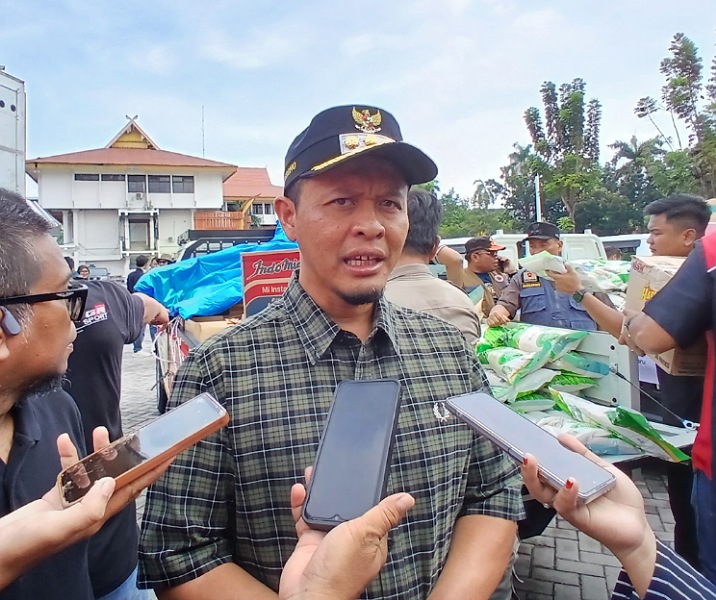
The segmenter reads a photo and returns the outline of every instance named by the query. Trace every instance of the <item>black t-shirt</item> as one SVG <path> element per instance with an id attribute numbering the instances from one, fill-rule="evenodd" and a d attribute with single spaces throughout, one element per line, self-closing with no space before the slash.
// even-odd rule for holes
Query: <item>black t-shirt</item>
<path id="1" fill-rule="evenodd" d="M 40 498 L 55 485 L 61 466 L 56 444 L 57 436 L 67 432 L 81 455 L 84 455 L 84 438 L 79 413 L 74 402 L 64 391 L 58 390 L 45 395 L 28 397 L 16 405 L 13 411 L 15 430 L 13 442 L 7 465 L 0 460 L 0 516 L 4 516 L 12 511 Z M 88 569 L 88 541 L 81 541 L 46 559 L 0 591 L 0 600 L 30 600 L 34 599 L 53 600 L 94 600 Z"/>
<path id="2" fill-rule="evenodd" d="M 122 357 L 124 344 L 134 342 L 143 328 L 143 304 L 140 298 L 133 296 L 123 287 L 112 282 L 98 281 L 87 281 L 88 297 L 82 322 L 77 324 L 78 333 L 69 362 L 66 387 L 79 408 L 84 428 L 87 448 L 92 448 L 92 431 L 101 424 L 108 428 L 111 442 L 123 435 L 120 410 Z M 138 541 L 135 506 L 133 502 L 123 511 L 108 521 L 90 541 L 90 574 L 95 595 L 102 596 L 112 591 L 127 579 L 136 566 Z"/>
<path id="3" fill-rule="evenodd" d="M 92 447 L 92 431 L 99 426 L 107 426 L 111 442 L 122 436 L 120 408 L 122 355 L 124 345 L 132 342 L 140 335 L 143 325 L 143 304 L 140 298 L 133 296 L 123 287 L 112 282 L 90 281 L 84 282 L 89 288 L 85 311 L 81 323 L 77 323 L 77 338 L 74 343 L 74 350 L 70 356 L 68 365 L 66 389 L 75 400 L 80 410 L 85 431 L 87 449 Z"/>
<path id="4" fill-rule="evenodd" d="M 138 267 L 128 275 L 127 280 L 127 287 L 130 292 L 134 293 L 136 285 L 140 278 L 144 275 L 144 271 Z"/>
<path id="5" fill-rule="evenodd" d="M 645 305 L 644 312 L 672 337 L 681 348 L 688 348 L 700 340 L 704 334 L 713 328 L 713 315 L 714 283 L 707 267 L 703 244 L 700 241 L 670 282 Z M 701 421 L 692 456 L 695 467 L 711 475 L 711 439 L 713 423 L 709 422 L 707 411 L 704 410 L 699 418 L 693 420 Z M 713 381 L 713 372 L 706 372 L 706 379 Z M 672 379 L 683 379 L 678 376 Z"/>

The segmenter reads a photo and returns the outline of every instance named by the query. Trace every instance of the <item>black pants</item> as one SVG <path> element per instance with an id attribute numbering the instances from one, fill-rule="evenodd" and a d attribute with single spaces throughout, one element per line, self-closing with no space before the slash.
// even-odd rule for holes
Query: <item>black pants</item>
<path id="1" fill-rule="evenodd" d="M 675 541 L 674 550 L 696 569 L 700 571 L 700 563 L 698 557 L 697 530 L 694 511 L 691 502 L 693 479 L 693 469 L 691 463 L 667 463 L 667 470 L 668 492 L 671 509 L 675 520 L 674 533 Z"/>

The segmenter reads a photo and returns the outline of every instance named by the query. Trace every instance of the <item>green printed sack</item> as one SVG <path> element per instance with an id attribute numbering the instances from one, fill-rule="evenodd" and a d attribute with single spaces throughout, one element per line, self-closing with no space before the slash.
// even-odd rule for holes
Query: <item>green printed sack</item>
<path id="1" fill-rule="evenodd" d="M 511 384 L 504 380 L 493 371 L 486 368 L 486 374 L 490 388 L 494 397 L 504 403 L 511 403 L 535 392 L 549 383 L 558 373 L 557 371 L 541 368 L 536 371 L 528 374 L 515 383 Z M 542 393 L 541 399 L 550 398 L 548 393 Z M 554 405 L 553 400 L 549 399 L 549 407 Z"/>
<path id="2" fill-rule="evenodd" d="M 576 349 L 584 338 L 588 335 L 587 331 L 572 330 L 519 323 L 514 323 L 509 326 L 490 327 L 485 333 L 485 340 L 494 346 L 507 346 L 527 352 L 534 352 L 547 351 L 549 362 L 554 362 L 569 352 Z"/>
<path id="3" fill-rule="evenodd" d="M 510 384 L 514 384 L 543 366 L 547 362 L 548 356 L 545 352 L 538 353 L 524 352 L 517 349 L 504 347 L 491 349 L 478 353 L 478 359 L 481 364 L 494 371 L 504 380 Z"/>
<path id="4" fill-rule="evenodd" d="M 581 391 L 596 385 L 596 380 L 592 378 L 572 373 L 560 372 L 550 381 L 550 387 L 559 391 L 573 393 Z"/>
<path id="5" fill-rule="evenodd" d="M 651 426 L 643 415 L 636 411 L 620 406 L 614 408 L 601 406 L 568 393 L 551 389 L 556 407 L 579 421 L 601 427 L 638 448 L 646 454 L 672 462 L 680 462 L 689 459 L 689 456 L 668 442 Z"/>
<path id="6" fill-rule="evenodd" d="M 593 378 L 600 378 L 610 374 L 609 365 L 603 362 L 587 358 L 577 352 L 568 352 L 555 361 L 549 363 L 547 367 Z"/>

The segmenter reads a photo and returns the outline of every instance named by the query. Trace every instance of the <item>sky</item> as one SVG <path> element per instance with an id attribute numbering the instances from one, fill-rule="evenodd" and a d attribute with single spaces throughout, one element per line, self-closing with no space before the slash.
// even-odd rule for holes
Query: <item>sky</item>
<path id="1" fill-rule="evenodd" d="M 125 0 L 121 2 L 74 0 L 0 0 L 0 65 L 27 84 L 28 158 L 104 147 L 126 123 L 126 116 L 138 115 L 138 123 L 162 149 L 202 157 L 242 166 L 268 168 L 272 181 L 281 186 L 286 148 L 317 112 L 334 105 L 375 105 L 391 112 L 400 123 L 405 140 L 423 149 L 438 163 L 440 188 L 471 196 L 475 180 L 497 178 L 515 143 L 526 144 L 530 141 L 522 116 L 529 106 L 541 106 L 539 88 L 546 79 L 558 85 L 579 76 L 587 82 L 587 97 L 602 101 L 602 162 L 611 157 L 607 144 L 616 140 L 645 139 L 657 135 L 653 126 L 632 113 L 637 100 L 646 95 L 658 97 L 664 80 L 658 69 L 674 34 L 682 31 L 698 45 L 706 69 L 716 53 L 716 0 L 604 0 L 599 3 L 582 0 L 435 0 L 339 2 L 335 0 L 240 0 L 189 2 L 182 0 Z M 667 136 L 672 129 L 667 115 L 657 117 Z"/>

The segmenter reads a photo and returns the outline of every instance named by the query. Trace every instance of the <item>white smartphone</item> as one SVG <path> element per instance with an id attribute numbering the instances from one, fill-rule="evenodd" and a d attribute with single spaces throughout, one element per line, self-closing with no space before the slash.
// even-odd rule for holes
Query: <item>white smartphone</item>
<path id="1" fill-rule="evenodd" d="M 67 506 L 81 499 L 98 479 L 109 476 L 115 478 L 117 489 L 131 482 L 161 463 L 193 445 L 206 436 L 224 426 L 230 420 L 227 411 L 209 393 L 203 393 L 153 420 L 133 433 L 124 436 L 62 471 L 58 476 L 58 483 L 63 504 Z"/>
<path id="2" fill-rule="evenodd" d="M 613 488 L 616 482 L 614 475 L 602 467 L 594 463 L 587 458 L 564 447 L 558 439 L 528 419 L 486 393 L 476 392 L 450 398 L 445 401 L 446 408 L 476 431 L 489 439 L 518 461 L 522 462 L 526 453 L 532 454 L 538 460 L 540 477 L 547 483 L 559 491 L 571 476 L 579 483 L 578 499 L 581 503 L 587 503 Z"/>

